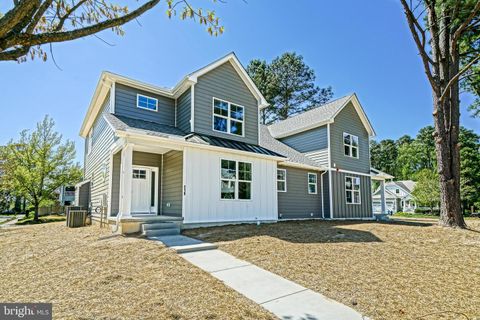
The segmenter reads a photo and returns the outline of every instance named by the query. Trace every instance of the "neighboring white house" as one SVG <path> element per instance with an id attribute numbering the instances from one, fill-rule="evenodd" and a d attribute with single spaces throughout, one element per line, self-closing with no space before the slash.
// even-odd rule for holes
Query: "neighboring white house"
<path id="1" fill-rule="evenodd" d="M 409 180 L 404 180 L 402 181 L 390 181 L 385 184 L 385 198 L 387 211 L 390 213 L 401 212 L 414 212 L 417 206 L 414 197 L 412 196 L 412 192 L 415 186 L 416 182 Z M 375 213 L 381 212 L 381 191 L 379 187 L 373 194 L 373 209 Z"/>

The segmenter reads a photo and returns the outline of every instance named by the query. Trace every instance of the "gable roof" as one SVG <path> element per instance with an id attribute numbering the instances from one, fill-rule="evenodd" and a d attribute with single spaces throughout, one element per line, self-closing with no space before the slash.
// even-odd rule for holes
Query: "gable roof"
<path id="1" fill-rule="evenodd" d="M 176 99 L 192 85 L 197 82 L 199 77 L 220 66 L 227 62 L 231 63 L 234 68 L 251 92 L 257 100 L 259 109 L 263 109 L 269 105 L 236 56 L 235 53 L 231 52 L 225 56 L 187 75 L 172 88 L 160 87 L 136 80 L 107 71 L 103 71 L 98 82 L 93 96 L 88 109 L 80 130 L 80 136 L 86 137 L 90 128 L 98 114 L 102 103 L 107 96 L 114 83 L 119 83 L 127 85 L 131 87 L 147 91 L 174 99 Z M 112 103 L 115 99 L 110 97 Z"/>
<path id="2" fill-rule="evenodd" d="M 399 188 L 401 189 L 408 194 L 411 194 L 416 184 L 416 182 L 411 180 L 403 180 L 401 181 L 395 181 L 387 182 L 385 185 L 385 187 L 390 188 Z"/>
<path id="3" fill-rule="evenodd" d="M 260 125 L 260 129 L 259 144 L 263 147 L 273 151 L 289 159 L 284 163 L 292 165 L 297 164 L 301 166 L 304 166 L 317 169 L 325 169 L 319 164 L 310 159 L 303 154 L 283 143 L 273 138 L 269 131 L 269 128 L 265 125 Z"/>
<path id="4" fill-rule="evenodd" d="M 270 131 L 274 138 L 281 138 L 312 129 L 329 123 L 333 123 L 336 116 L 351 102 L 360 118 L 365 128 L 370 136 L 375 136 L 375 132 L 370 122 L 358 100 L 356 94 L 352 94 L 329 102 L 279 122 L 273 124 L 269 126 Z"/>
<path id="5" fill-rule="evenodd" d="M 401 181 L 394 181 L 394 183 L 410 193 L 412 192 L 416 184 L 417 183 L 411 180 L 403 180 Z"/>

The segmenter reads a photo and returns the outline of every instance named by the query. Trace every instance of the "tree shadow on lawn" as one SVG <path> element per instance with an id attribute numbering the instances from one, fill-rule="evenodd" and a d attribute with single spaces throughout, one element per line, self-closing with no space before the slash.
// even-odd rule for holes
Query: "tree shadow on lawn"
<path id="1" fill-rule="evenodd" d="M 182 231 L 184 235 L 194 237 L 204 241 L 213 242 L 225 242 L 237 240 L 245 238 L 265 236 L 271 237 L 294 243 L 338 243 L 353 242 L 357 243 L 378 242 L 382 242 L 382 240 L 367 230 L 348 228 L 349 225 L 370 224 L 376 222 L 344 221 L 280 221 L 277 223 L 267 223 L 259 225 L 253 224 L 249 224 L 231 225 L 219 227 L 205 227 L 186 230 Z"/>

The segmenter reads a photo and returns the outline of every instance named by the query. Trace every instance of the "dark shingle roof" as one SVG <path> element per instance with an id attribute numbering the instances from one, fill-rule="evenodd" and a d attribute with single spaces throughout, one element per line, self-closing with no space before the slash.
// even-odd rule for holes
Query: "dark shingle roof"
<path id="1" fill-rule="evenodd" d="M 104 115 L 107 121 L 113 126 L 115 130 L 127 131 L 131 131 L 153 136 L 157 136 L 167 138 L 179 138 L 188 142 L 226 148 L 266 155 L 282 157 L 284 156 L 282 155 L 262 146 L 215 137 L 206 135 L 202 135 L 195 133 L 187 134 L 181 130 L 175 127 L 138 119 L 107 113 Z"/>
<path id="2" fill-rule="evenodd" d="M 321 167 L 321 165 L 315 162 L 296 150 L 283 143 L 272 137 L 269 131 L 269 127 L 262 125 L 260 127 L 260 146 L 272 150 L 281 155 L 288 158 L 290 162 L 306 165 L 314 167 Z"/>
<path id="3" fill-rule="evenodd" d="M 315 108 L 294 116 L 282 121 L 273 124 L 269 126 L 270 132 L 273 137 L 278 137 L 288 135 L 289 133 L 309 127 L 317 123 L 320 123 L 331 120 L 352 96 L 352 94 L 344 97 L 337 99 Z"/>
<path id="4" fill-rule="evenodd" d="M 187 134 L 179 129 L 175 127 L 171 126 L 143 120 L 131 118 L 123 116 L 108 113 L 104 115 L 106 119 L 116 130 L 127 131 L 127 130 L 134 131 L 139 131 L 143 134 L 168 138 L 169 137 L 179 137 L 181 138 Z"/>
<path id="5" fill-rule="evenodd" d="M 193 133 L 186 137 L 185 141 L 196 143 L 203 144 L 220 147 L 237 150 L 251 152 L 259 154 L 274 156 L 283 157 L 283 155 L 273 151 L 271 149 L 258 145 L 251 144 L 243 142 L 234 141 L 234 140 L 220 138 L 207 135 L 202 135 L 195 133 Z"/>

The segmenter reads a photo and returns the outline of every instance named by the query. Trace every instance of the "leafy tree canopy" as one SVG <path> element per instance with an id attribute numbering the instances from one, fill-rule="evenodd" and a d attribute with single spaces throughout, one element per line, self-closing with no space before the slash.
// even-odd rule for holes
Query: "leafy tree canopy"
<path id="1" fill-rule="evenodd" d="M 391 174 L 398 180 L 415 180 L 418 178 L 417 174 L 425 170 L 436 172 L 437 167 L 433 137 L 434 128 L 430 125 L 419 130 L 418 134 L 414 139 L 409 136 L 403 136 L 397 140 L 386 139 L 379 142 L 372 140 L 370 148 L 371 160 L 372 166 L 378 169 Z M 462 203 L 467 207 L 473 205 L 480 208 L 480 195 L 478 191 L 480 188 L 480 136 L 471 130 L 461 127 L 459 136 L 460 146 L 460 166 L 461 194 Z"/>
<path id="2" fill-rule="evenodd" d="M 291 116 L 310 109 L 325 103 L 330 100 L 333 95 L 331 87 L 321 88 L 315 84 L 316 77 L 314 70 L 309 67 L 304 61 L 302 56 L 292 52 L 288 52 L 274 59 L 270 63 L 260 60 L 252 60 L 247 67 L 247 71 L 254 82 L 270 104 L 269 108 L 264 109 L 263 122 L 267 124 L 286 119 Z"/>
<path id="3" fill-rule="evenodd" d="M 21 131 L 19 140 L 11 140 L 3 151 L 4 167 L 4 181 L 8 181 L 8 186 L 15 194 L 24 196 L 35 207 L 35 219 L 38 220 L 38 211 L 40 204 L 45 202 L 54 198 L 54 193 L 61 185 L 74 184 L 80 180 L 82 174 L 79 165 L 74 163 L 75 155 L 75 150 L 74 143 L 68 140 L 62 143 L 62 135 L 54 131 L 54 121 L 47 116 L 42 121 L 38 123 L 35 130 L 31 132 L 27 130 Z"/>

